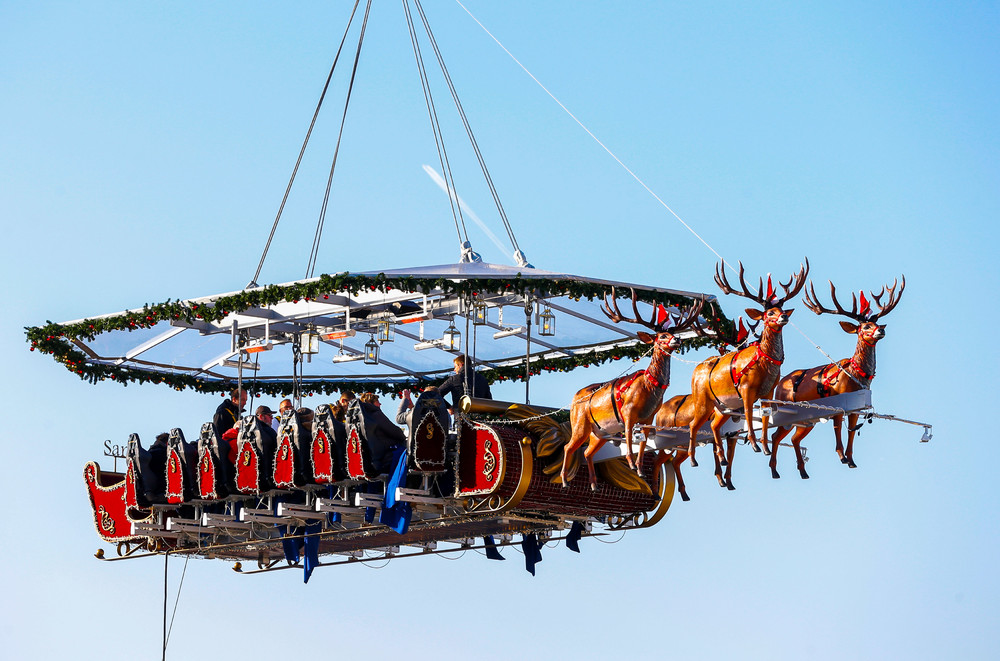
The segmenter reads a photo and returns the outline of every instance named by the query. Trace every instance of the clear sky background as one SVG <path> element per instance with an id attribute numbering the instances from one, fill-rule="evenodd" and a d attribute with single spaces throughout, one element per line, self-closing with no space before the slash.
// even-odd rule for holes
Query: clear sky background
<path id="1" fill-rule="evenodd" d="M 798 479 L 789 449 L 780 454 L 781 480 L 771 480 L 765 457 L 738 447 L 732 493 L 716 486 L 709 457 L 686 473 L 691 502 L 676 502 L 662 523 L 609 544 L 585 539 L 581 555 L 549 547 L 533 579 L 513 548 L 501 564 L 470 551 L 460 561 L 436 557 L 319 570 L 305 586 L 298 571 L 239 577 L 224 562 L 189 562 L 167 657 L 327 655 L 426 658 L 998 658 L 1000 649 L 997 495 L 997 328 L 998 107 L 1000 12 L 996 3 L 467 2 L 467 6 L 569 109 L 728 261 L 743 260 L 749 274 L 788 277 L 808 255 L 818 284 L 832 278 L 843 291 L 876 288 L 905 272 L 908 286 L 880 345 L 873 399 L 878 412 L 934 423 L 934 440 L 920 445 L 920 428 L 882 421 L 865 427 L 856 445 L 856 471 L 836 460 L 831 424 L 818 427 L 808 439 L 810 481 Z M 0 477 L 3 511 L 0 532 L 0 641 L 6 658 L 159 658 L 164 565 L 157 559 L 101 564 L 81 473 L 85 461 L 102 458 L 103 442 L 180 427 L 192 436 L 220 399 L 157 386 L 88 385 L 48 358 L 27 351 L 22 327 L 239 289 L 251 279 L 349 13 L 350 3 L 0 3 L 0 219 L 4 230 L 1 398 L 7 409 Z M 453 1 L 426 1 L 427 12 L 520 244 L 538 268 L 714 293 L 714 256 L 552 101 Z M 400 3 L 379 1 L 372 12 L 316 273 L 457 262 L 458 246 L 446 198 L 420 167 L 436 160 Z M 341 110 L 336 93 L 323 114 L 260 282 L 283 282 L 303 277 Z M 799 303 L 785 335 L 786 369 L 826 362 L 802 332 L 838 359 L 850 355 L 856 342 L 831 318 L 814 316 Z M 461 194 L 497 235 L 503 231 L 441 86 L 435 87 Z M 532 401 L 562 407 L 581 386 L 618 375 L 618 364 L 532 381 Z M 488 262 L 512 263 L 471 225 L 472 242 Z M 687 393 L 692 364 L 675 361 L 669 394 Z M 723 297 L 730 317 L 747 307 L 743 298 Z M 494 395 L 517 400 L 524 389 L 505 384 Z M 171 608 L 183 562 L 171 562 Z"/>

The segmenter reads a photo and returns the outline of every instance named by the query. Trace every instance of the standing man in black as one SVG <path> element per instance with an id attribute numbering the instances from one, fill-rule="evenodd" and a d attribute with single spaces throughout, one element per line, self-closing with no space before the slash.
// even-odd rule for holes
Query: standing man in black
<path id="1" fill-rule="evenodd" d="M 242 412 L 247 400 L 247 394 L 245 390 L 238 388 L 230 392 L 230 398 L 222 402 L 217 409 L 213 419 L 213 423 L 216 429 L 216 433 L 219 439 L 228 430 L 238 426 Z"/>
<path id="2" fill-rule="evenodd" d="M 454 358 L 454 373 L 447 378 L 439 388 L 440 393 L 442 397 L 452 392 L 453 402 L 452 412 L 459 410 L 460 401 L 463 395 L 468 394 L 476 398 L 492 399 L 492 395 L 488 384 L 484 376 L 478 372 L 473 371 L 471 377 L 471 388 L 466 387 L 468 383 L 465 366 L 465 355 L 460 354 Z"/>

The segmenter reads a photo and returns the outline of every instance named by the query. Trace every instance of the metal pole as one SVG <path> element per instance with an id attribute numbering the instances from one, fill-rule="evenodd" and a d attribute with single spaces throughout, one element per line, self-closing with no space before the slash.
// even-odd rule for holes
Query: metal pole
<path id="1" fill-rule="evenodd" d="M 526 317 L 526 351 L 525 374 L 525 405 L 530 404 L 529 390 L 530 386 L 530 361 L 531 351 L 530 347 L 531 337 L 531 318 L 532 304 L 530 299 L 526 299 L 524 308 Z"/>
<path id="2" fill-rule="evenodd" d="M 169 551 L 164 554 L 164 579 L 163 602 L 163 624 L 162 653 L 161 660 L 165 661 L 166 656 L 167 634 L 167 615 L 168 593 L 168 567 Z"/>

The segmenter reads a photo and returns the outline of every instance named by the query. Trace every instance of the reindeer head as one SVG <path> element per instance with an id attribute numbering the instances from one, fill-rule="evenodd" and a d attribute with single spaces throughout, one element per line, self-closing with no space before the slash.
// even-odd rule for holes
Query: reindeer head
<path id="1" fill-rule="evenodd" d="M 616 291 L 612 286 L 610 299 L 606 293 L 602 310 L 607 317 L 616 323 L 623 321 L 640 324 L 654 331 L 655 335 L 641 331 L 637 333 L 638 339 L 645 344 L 652 344 L 659 350 L 669 354 L 680 346 L 680 341 L 674 334 L 692 327 L 697 331 L 702 331 L 697 321 L 704 302 L 704 298 L 697 299 L 690 305 L 674 313 L 659 305 L 653 306 L 653 312 L 649 321 L 642 319 L 637 307 L 637 292 L 631 288 L 631 295 L 634 318 L 624 317 L 617 306 Z"/>
<path id="2" fill-rule="evenodd" d="M 866 344 L 873 345 L 885 336 L 886 325 L 877 323 L 880 318 L 888 314 L 898 303 L 905 288 L 905 274 L 901 283 L 896 279 L 891 286 L 883 286 L 879 293 L 869 292 L 878 308 L 877 312 L 872 310 L 871 302 L 866 298 L 862 289 L 857 296 L 852 293 L 852 310 L 848 313 L 837 300 L 834 284 L 830 280 L 831 297 L 836 310 L 826 308 L 819 304 L 812 282 L 804 298 L 805 305 L 816 314 L 838 314 L 857 321 L 857 324 L 841 321 L 840 325 L 845 332 L 858 335 L 859 339 Z M 882 296 L 889 294 L 886 302 L 882 303 Z M 895 289 L 899 285 L 898 293 Z"/>
<path id="3" fill-rule="evenodd" d="M 809 270 L 808 258 L 797 274 L 793 274 L 788 283 L 778 283 L 784 291 L 784 296 L 778 297 L 773 286 L 770 274 L 768 276 L 766 293 L 764 287 L 763 280 L 759 279 L 757 294 L 752 293 L 744 278 L 744 266 L 739 262 L 739 278 L 742 291 L 738 291 L 731 286 L 726 277 L 723 262 L 716 265 L 715 281 L 724 293 L 742 296 L 758 303 L 764 309 L 748 308 L 744 311 L 751 320 L 764 322 L 765 328 L 775 332 L 780 332 L 792 313 L 792 309 L 784 310 L 782 306 L 802 289 Z"/>

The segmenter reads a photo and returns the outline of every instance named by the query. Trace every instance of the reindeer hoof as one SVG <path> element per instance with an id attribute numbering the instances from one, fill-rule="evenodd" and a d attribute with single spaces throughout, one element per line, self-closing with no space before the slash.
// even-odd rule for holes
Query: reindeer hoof
<path id="1" fill-rule="evenodd" d="M 768 445 L 765 443 L 763 446 L 763 451 L 765 455 L 766 456 L 770 456 L 771 452 Z"/>
<path id="2" fill-rule="evenodd" d="M 842 464 L 848 464 L 848 460 L 847 458 L 842 456 L 841 458 L 840 456 L 840 460 Z"/>
<path id="3" fill-rule="evenodd" d="M 755 443 L 751 444 L 751 446 L 755 453 L 759 453 L 762 451 L 761 450 L 760 446 Z"/>
<path id="4" fill-rule="evenodd" d="M 735 487 L 730 480 L 726 480 L 726 488 L 731 491 L 736 489 L 735 488 Z"/>
<path id="5" fill-rule="evenodd" d="M 685 501 L 685 502 L 690 500 L 690 498 L 685 492 L 681 492 L 681 494 L 680 494 L 683 501 Z"/>
<path id="6" fill-rule="evenodd" d="M 780 475 L 779 474 L 774 467 L 771 470 L 772 478 L 775 479 L 780 479 Z"/>
<path id="7" fill-rule="evenodd" d="M 805 470 L 800 470 L 800 475 L 802 479 L 809 479 L 809 475 L 807 474 Z"/>
<path id="8" fill-rule="evenodd" d="M 690 455 L 690 464 L 693 468 L 698 466 L 698 464 L 693 455 Z"/>
<path id="9" fill-rule="evenodd" d="M 857 466 L 853 460 L 854 459 L 848 459 L 846 463 L 851 468 L 857 468 Z"/>
<path id="10" fill-rule="evenodd" d="M 720 487 L 725 487 L 726 483 L 722 476 L 717 475 L 718 482 Z"/>
<path id="11" fill-rule="evenodd" d="M 637 467 L 636 469 L 636 473 L 638 477 L 643 477 L 643 473 L 641 469 L 642 468 Z"/>

